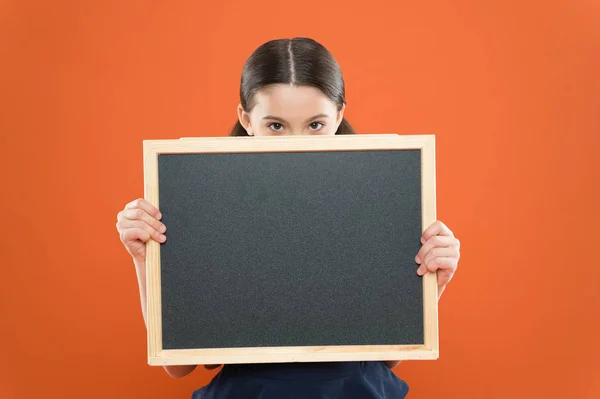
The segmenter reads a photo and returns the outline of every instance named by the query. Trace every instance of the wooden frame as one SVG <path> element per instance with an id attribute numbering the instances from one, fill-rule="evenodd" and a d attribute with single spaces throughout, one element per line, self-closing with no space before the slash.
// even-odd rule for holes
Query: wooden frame
<path id="1" fill-rule="evenodd" d="M 311 347 L 220 348 L 216 349 L 188 349 L 166 350 L 162 347 L 160 244 L 150 239 L 147 244 L 146 275 L 147 307 L 148 364 L 155 365 L 302 362 L 374 360 L 402 360 L 435 359 L 439 357 L 437 290 L 436 273 L 428 273 L 423 277 L 424 333 L 424 345 L 340 346 Z M 159 208 L 158 187 L 158 155 L 180 153 L 218 153 L 273 152 L 371 150 L 398 150 L 421 149 L 422 203 L 422 222 L 424 230 L 436 220 L 435 173 L 435 135 L 364 134 L 363 135 L 323 136 L 228 137 L 196 138 L 184 138 L 177 140 L 147 140 L 143 141 L 144 165 L 144 197 L 155 206 Z"/>

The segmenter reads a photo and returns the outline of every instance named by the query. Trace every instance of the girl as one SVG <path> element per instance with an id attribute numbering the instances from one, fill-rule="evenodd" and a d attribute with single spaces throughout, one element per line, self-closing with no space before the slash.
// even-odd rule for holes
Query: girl
<path id="1" fill-rule="evenodd" d="M 356 134 L 343 115 L 346 106 L 344 81 L 339 65 L 327 49 L 313 40 L 305 38 L 271 40 L 255 50 L 244 66 L 241 80 L 240 103 L 237 109 L 238 120 L 229 135 L 233 136 Z M 225 365 L 207 386 L 194 392 L 192 399 L 207 398 L 262 398 L 405 398 L 409 387 L 390 370 L 400 362 L 352 362 L 234 365 Z M 146 322 L 145 243 L 151 239 L 164 244 L 166 227 L 161 221 L 160 211 L 143 199 L 137 199 L 127 204 L 118 215 L 117 227 L 122 242 L 132 257 L 137 273 L 143 317 Z M 438 221 L 425 230 L 421 239 L 422 247 L 416 255 L 417 273 L 436 272 L 440 296 L 456 271 L 459 258 L 459 242 L 448 227 Z M 174 378 L 180 378 L 192 372 L 196 365 L 186 366 L 163 366 L 167 373 Z M 205 365 L 210 369 L 219 365 Z"/>

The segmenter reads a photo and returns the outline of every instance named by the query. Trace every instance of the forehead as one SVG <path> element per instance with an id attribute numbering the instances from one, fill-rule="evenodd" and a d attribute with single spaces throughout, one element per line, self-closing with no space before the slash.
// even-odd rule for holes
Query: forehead
<path id="1" fill-rule="evenodd" d="M 296 116 L 309 117 L 321 113 L 332 115 L 336 113 L 336 105 L 323 92 L 316 88 L 311 86 L 296 86 L 290 85 L 278 84 L 266 87 L 258 91 L 255 98 L 255 105 L 252 111 L 262 115 L 269 115 L 283 117 L 287 116 L 292 119 Z"/>

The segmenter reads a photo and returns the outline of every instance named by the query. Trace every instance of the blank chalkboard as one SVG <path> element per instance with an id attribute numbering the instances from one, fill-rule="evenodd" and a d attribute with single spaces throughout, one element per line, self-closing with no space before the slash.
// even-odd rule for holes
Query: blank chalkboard
<path id="1" fill-rule="evenodd" d="M 231 137 L 144 141 L 146 198 L 160 208 L 169 238 L 164 244 L 148 242 L 148 278 L 149 364 L 249 363 L 303 361 L 431 359 L 438 357 L 436 289 L 432 275 L 418 276 L 414 258 L 419 249 L 422 230 L 435 220 L 433 136 L 362 135 L 323 137 Z"/>

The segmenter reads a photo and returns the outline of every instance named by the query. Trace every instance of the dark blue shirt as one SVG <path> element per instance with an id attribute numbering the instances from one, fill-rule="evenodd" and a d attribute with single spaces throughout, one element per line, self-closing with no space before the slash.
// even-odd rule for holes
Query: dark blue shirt
<path id="1" fill-rule="evenodd" d="M 193 393 L 192 399 L 303 399 L 310 398 L 335 399 L 340 398 L 349 399 L 392 398 L 404 399 L 409 389 L 407 384 L 396 376 L 382 361 L 370 362 L 297 363 L 225 365 L 209 384 Z"/>

